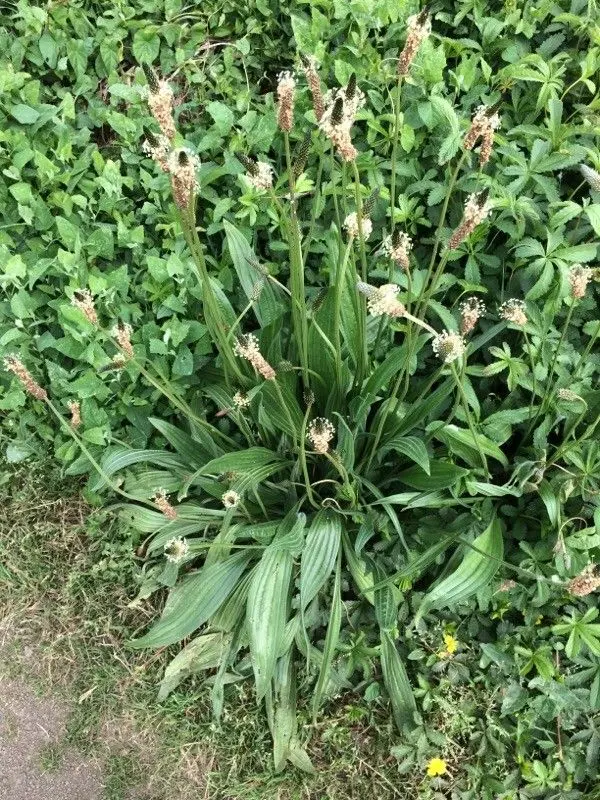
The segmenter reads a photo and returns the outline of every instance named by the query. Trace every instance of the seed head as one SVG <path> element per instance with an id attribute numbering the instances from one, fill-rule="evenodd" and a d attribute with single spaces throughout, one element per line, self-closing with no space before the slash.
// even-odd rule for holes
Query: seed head
<path id="1" fill-rule="evenodd" d="M 200 161 L 196 154 L 188 148 L 184 147 L 180 147 L 172 151 L 167 162 L 168 170 L 171 175 L 171 180 L 174 199 L 178 207 L 182 209 L 187 209 L 194 194 L 198 188 L 198 184 L 196 173 L 200 165 Z"/>
<path id="2" fill-rule="evenodd" d="M 315 451 L 320 454 L 326 454 L 329 450 L 329 444 L 335 434 L 335 427 L 328 419 L 321 417 L 311 421 L 308 427 L 307 438 L 312 445 Z"/>
<path id="3" fill-rule="evenodd" d="M 412 239 L 405 233 L 395 229 L 393 234 L 385 238 L 383 244 L 384 252 L 399 266 L 407 272 L 410 266 L 409 255 L 413 246 Z"/>
<path id="4" fill-rule="evenodd" d="M 350 238 L 355 239 L 360 236 L 360 230 L 357 212 L 352 212 L 344 219 L 344 226 L 346 229 Z M 373 227 L 372 222 L 367 216 L 363 216 L 361 221 L 363 239 L 366 241 L 372 232 Z"/>
<path id="5" fill-rule="evenodd" d="M 499 314 L 501 318 L 511 323 L 521 327 L 527 324 L 526 305 L 521 299 L 511 298 L 503 303 L 499 309 Z"/>
<path id="6" fill-rule="evenodd" d="M 580 165 L 580 170 L 582 175 L 587 182 L 594 191 L 600 192 L 600 173 L 594 169 L 586 165 Z"/>
<path id="7" fill-rule="evenodd" d="M 71 418 L 70 423 L 72 428 L 76 429 L 80 427 L 81 423 L 81 418 L 80 403 L 77 401 L 68 401 L 68 407 L 71 414 Z"/>
<path id="8" fill-rule="evenodd" d="M 487 191 L 470 194 L 465 204 L 462 221 L 458 228 L 454 231 L 448 244 L 448 249 L 456 249 L 475 229 L 475 228 L 489 216 L 491 209 L 491 204 L 489 200 Z"/>
<path id="9" fill-rule="evenodd" d="M 367 306 L 369 313 L 373 316 L 380 316 L 384 315 L 396 318 L 406 315 L 406 308 L 397 298 L 400 287 L 395 284 L 385 284 L 378 288 L 373 287 L 363 282 L 357 282 L 357 290 L 367 297 Z"/>
<path id="10" fill-rule="evenodd" d="M 586 293 L 587 286 L 593 275 L 593 270 L 589 268 L 583 267 L 580 263 L 572 266 L 569 272 L 568 277 L 571 288 L 571 296 L 575 299 L 580 299 L 584 297 Z"/>
<path id="11" fill-rule="evenodd" d="M 464 139 L 463 145 L 466 150 L 472 150 L 480 138 L 483 140 L 480 155 L 480 165 L 483 166 L 489 159 L 494 137 L 494 133 L 500 126 L 501 122 L 495 106 L 491 107 L 481 105 L 477 108 L 469 129 Z"/>
<path id="12" fill-rule="evenodd" d="M 286 71 L 279 74 L 278 79 L 277 93 L 278 99 L 278 124 L 282 131 L 290 132 L 293 124 L 294 102 L 296 80 L 291 72 Z"/>
<path id="13" fill-rule="evenodd" d="M 498 591 L 503 592 L 509 591 L 516 587 L 517 583 L 511 579 L 506 579 L 502 581 L 498 588 Z"/>
<path id="14" fill-rule="evenodd" d="M 588 595 L 597 590 L 600 586 L 600 575 L 596 573 L 597 568 L 596 564 L 591 563 L 587 566 L 584 569 L 579 575 L 572 579 L 567 584 L 567 589 L 570 594 L 580 597 Z"/>
<path id="15" fill-rule="evenodd" d="M 447 331 L 443 331 L 434 338 L 432 345 L 434 353 L 445 363 L 450 363 L 463 356 L 465 349 L 465 342 L 462 336 L 458 333 Z"/>
<path id="16" fill-rule="evenodd" d="M 557 391 L 557 399 L 568 402 L 574 402 L 583 399 L 576 392 L 570 389 L 566 388 L 559 388 Z"/>
<path id="17" fill-rule="evenodd" d="M 306 77 L 311 92 L 314 111 L 318 123 L 324 113 L 324 105 L 320 79 L 317 70 L 317 64 L 316 59 L 312 56 L 309 57 L 301 56 L 302 67 Z"/>
<path id="18" fill-rule="evenodd" d="M 151 68 L 144 68 L 148 82 L 148 90 L 147 100 L 150 111 L 160 128 L 165 137 L 170 141 L 174 139 L 176 134 L 176 130 L 173 115 L 173 92 L 169 84 L 163 80 L 159 80 L 154 72 Z"/>
<path id="19" fill-rule="evenodd" d="M 10 355 L 5 357 L 3 361 L 5 369 L 15 374 L 25 390 L 28 393 L 36 399 L 44 401 L 48 396 L 46 390 L 41 387 L 35 380 L 18 357 Z"/>
<path id="20" fill-rule="evenodd" d="M 123 352 L 121 353 L 128 359 L 133 358 L 134 354 L 133 347 L 131 341 L 131 336 L 133 332 L 132 326 L 126 323 L 119 322 L 111 331 L 112 336 L 116 339 L 119 346 Z"/>
<path id="21" fill-rule="evenodd" d="M 339 154 L 345 161 L 352 161 L 357 157 L 357 152 L 351 141 L 351 129 L 355 119 L 357 111 L 364 105 L 364 94 L 357 88 L 350 85 L 351 95 L 348 97 L 348 89 L 335 89 L 328 92 L 325 97 L 325 109 L 319 124 L 320 128 L 331 141 Z"/>
<path id="22" fill-rule="evenodd" d="M 240 496 L 235 490 L 229 490 L 223 494 L 221 499 L 223 504 L 226 509 L 235 508 L 239 504 L 240 500 Z"/>
<path id="23" fill-rule="evenodd" d="M 463 336 L 471 332 L 479 319 L 485 312 L 486 308 L 484 303 L 478 297 L 470 297 L 461 303 L 459 308 L 461 313 L 461 333 Z"/>
<path id="24" fill-rule="evenodd" d="M 155 161 L 165 173 L 169 171 L 167 158 L 171 147 L 170 140 L 163 134 L 156 136 L 149 131 L 146 134 L 146 138 L 143 142 L 141 147 L 143 152 Z"/>
<path id="25" fill-rule="evenodd" d="M 273 183 L 273 167 L 265 162 L 254 162 L 253 170 L 248 170 L 247 177 L 252 186 L 259 191 L 272 189 Z"/>
<path id="26" fill-rule="evenodd" d="M 93 298 L 91 292 L 87 289 L 82 289 L 74 292 L 71 300 L 71 304 L 80 310 L 92 325 L 98 325 L 98 320 L 97 313 L 95 309 Z"/>
<path id="27" fill-rule="evenodd" d="M 186 540 L 180 537 L 176 537 L 169 540 L 164 546 L 164 551 L 168 561 L 177 564 L 181 562 L 185 558 L 189 551 L 189 546 Z"/>
<path id="28" fill-rule="evenodd" d="M 158 508 L 166 518 L 172 521 L 177 518 L 177 511 L 171 504 L 168 499 L 165 489 L 159 487 L 156 491 L 153 497 L 153 500 Z"/>
<path id="29" fill-rule="evenodd" d="M 250 362 L 256 371 L 260 374 L 267 380 L 273 380 L 276 376 L 276 372 L 264 358 L 260 352 L 258 340 L 254 334 L 246 334 L 239 337 L 234 346 L 234 353 L 238 356 L 244 358 Z"/>
<path id="30" fill-rule="evenodd" d="M 244 394 L 238 391 L 234 394 L 233 399 L 233 403 L 236 408 L 242 410 L 240 409 L 246 408 L 250 405 L 250 401 L 248 397 Z"/>
<path id="31" fill-rule="evenodd" d="M 410 16 L 407 20 L 407 38 L 403 49 L 399 57 L 397 65 L 397 74 L 400 76 L 406 76 L 413 61 L 422 43 L 431 34 L 431 22 L 429 14 L 426 9 L 417 15 Z"/>

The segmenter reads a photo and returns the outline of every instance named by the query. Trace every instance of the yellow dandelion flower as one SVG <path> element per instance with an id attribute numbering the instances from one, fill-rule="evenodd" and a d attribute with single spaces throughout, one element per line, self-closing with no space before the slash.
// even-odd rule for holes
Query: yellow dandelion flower
<path id="1" fill-rule="evenodd" d="M 428 763 L 426 775 L 431 778 L 443 775 L 447 773 L 447 766 L 446 762 L 442 759 L 436 757 L 431 759 Z"/>
<path id="2" fill-rule="evenodd" d="M 457 639 L 453 636 L 449 634 L 444 634 L 443 639 L 444 637 L 444 642 L 446 646 L 446 652 L 451 655 L 455 653 L 457 649 L 458 643 Z"/>

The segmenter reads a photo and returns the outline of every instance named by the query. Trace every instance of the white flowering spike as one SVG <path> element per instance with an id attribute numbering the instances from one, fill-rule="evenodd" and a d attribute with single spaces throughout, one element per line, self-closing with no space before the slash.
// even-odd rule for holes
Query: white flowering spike
<path id="1" fill-rule="evenodd" d="M 480 317 L 484 314 L 486 309 L 485 304 L 478 298 L 474 297 L 470 297 L 461 303 L 459 307 L 461 314 L 461 334 L 464 335 L 472 331 Z"/>
<path id="2" fill-rule="evenodd" d="M 447 331 L 443 331 L 434 338 L 432 345 L 434 353 L 445 363 L 450 363 L 462 357 L 465 351 L 465 342 L 462 336 L 458 333 Z"/>
<path id="3" fill-rule="evenodd" d="M 329 444 L 335 434 L 335 427 L 328 419 L 321 417 L 311 421 L 308 427 L 307 437 L 316 452 L 323 455 L 329 451 Z"/>
<path id="4" fill-rule="evenodd" d="M 580 171 L 582 175 L 587 182 L 594 191 L 600 192 L 600 173 L 594 169 L 586 165 L 581 164 L 580 167 Z"/>
<path id="5" fill-rule="evenodd" d="M 223 494 L 221 499 L 223 504 L 226 509 L 235 508 L 239 504 L 241 497 L 235 490 L 229 490 Z"/>
<path id="6" fill-rule="evenodd" d="M 164 546 L 164 551 L 168 561 L 177 564 L 181 562 L 185 558 L 189 551 L 189 546 L 186 540 L 180 537 L 176 537 L 169 540 Z"/>
<path id="7" fill-rule="evenodd" d="M 344 219 L 344 226 L 346 229 L 350 238 L 354 239 L 359 237 L 360 233 L 357 212 L 352 212 Z M 366 242 L 372 232 L 373 227 L 372 222 L 368 217 L 362 216 L 362 230 L 363 238 Z"/>
<path id="8" fill-rule="evenodd" d="M 506 321 L 521 327 L 527 324 L 526 307 L 525 302 L 519 299 L 511 298 L 503 303 L 499 309 L 499 316 Z"/>

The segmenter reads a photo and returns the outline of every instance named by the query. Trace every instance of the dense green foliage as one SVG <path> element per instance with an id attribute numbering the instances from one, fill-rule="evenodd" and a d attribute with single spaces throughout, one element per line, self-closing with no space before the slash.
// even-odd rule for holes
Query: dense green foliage
<path id="1" fill-rule="evenodd" d="M 98 496 L 109 486 L 126 497 L 121 516 L 143 536 L 147 561 L 140 597 L 171 589 L 162 617 L 136 644 L 159 647 L 187 641 L 164 675 L 162 697 L 190 673 L 211 670 L 213 708 L 219 717 L 228 683 L 253 676 L 259 700 L 265 700 L 277 764 L 311 768 L 297 719 L 344 691 L 360 692 L 368 703 L 386 702 L 402 738 L 393 751 L 403 771 L 439 755 L 450 772 L 421 786 L 423 798 L 456 777 L 461 797 L 589 797 L 597 776 L 600 640 L 593 595 L 576 598 L 600 544 L 597 354 L 596 272 L 600 211 L 598 187 L 582 179 L 578 166 L 598 167 L 598 23 L 595 3 L 505 5 L 501 16 L 480 2 L 433 8 L 433 35 L 425 38 L 404 82 L 396 82 L 396 61 L 405 41 L 409 4 L 315 4 L 279 18 L 260 4 L 244 30 L 226 29 L 236 9 L 209 23 L 180 8 L 154 9 L 155 27 L 124 7 L 100 17 L 115 41 L 91 29 L 82 10 L 58 7 L 50 13 L 21 6 L 22 38 L 5 46 L 12 60 L 3 66 L 6 153 L 4 278 L 9 293 L 0 310 L 1 347 L 20 356 L 58 404 L 81 400 L 83 424 L 78 431 L 54 427 L 42 402 L 32 403 L 14 382 L 0 399 L 13 431 L 9 458 L 26 457 L 34 427 L 72 472 L 92 472 L 87 491 Z M 357 161 L 332 157 L 300 71 L 290 154 L 273 109 L 277 67 L 292 67 L 296 51 L 317 55 L 326 87 L 358 85 L 366 100 L 352 129 Z M 189 207 L 175 208 L 167 175 L 140 152 L 144 132 L 157 129 L 144 101 L 145 76 L 135 62 L 158 65 L 175 90 L 178 140 L 200 155 L 199 190 Z M 490 161 L 482 168 L 462 142 L 479 104 L 497 104 L 501 118 Z M 462 301 L 474 294 L 488 304 L 459 358 L 445 360 L 437 330 L 458 331 Z M 492 212 L 454 249 L 447 246 L 462 220 L 466 196 L 486 190 Z M 356 281 L 400 286 L 398 313 L 371 316 Z M 255 374 L 234 345 L 242 333 L 256 333 L 261 351 L 276 373 Z M 409 270 L 399 269 L 381 244 L 394 228 L 413 237 Z M 273 165 L 274 191 L 257 191 L 244 173 L 245 156 Z M 133 352 L 122 367 L 112 329 L 119 319 L 132 325 Z M 81 288 L 91 289 L 101 322 L 98 328 L 68 301 Z M 326 416 L 335 430 L 330 449 L 307 439 L 311 420 Z M 155 506 L 158 489 L 178 497 L 170 520 Z M 524 317 L 507 318 L 500 305 L 513 297 Z M 357 211 L 358 235 L 349 237 L 342 220 Z M 372 220 L 373 234 L 361 235 L 361 218 Z M 245 392 L 249 403 L 235 406 L 235 392 Z M 230 508 L 220 501 L 225 492 L 235 492 Z"/>

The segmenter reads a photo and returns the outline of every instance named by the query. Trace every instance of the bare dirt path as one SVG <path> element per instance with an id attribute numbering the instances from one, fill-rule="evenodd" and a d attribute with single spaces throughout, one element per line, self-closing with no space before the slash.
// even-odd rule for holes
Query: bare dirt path
<path id="1" fill-rule="evenodd" d="M 90 759 L 85 758 L 72 749 L 64 749 L 62 741 L 65 734 L 68 709 L 56 699 L 38 697 L 27 684 L 19 680 L 14 680 L 0 674 L 0 799 L 5 800 L 100 800 L 103 788 L 101 765 Z"/>

